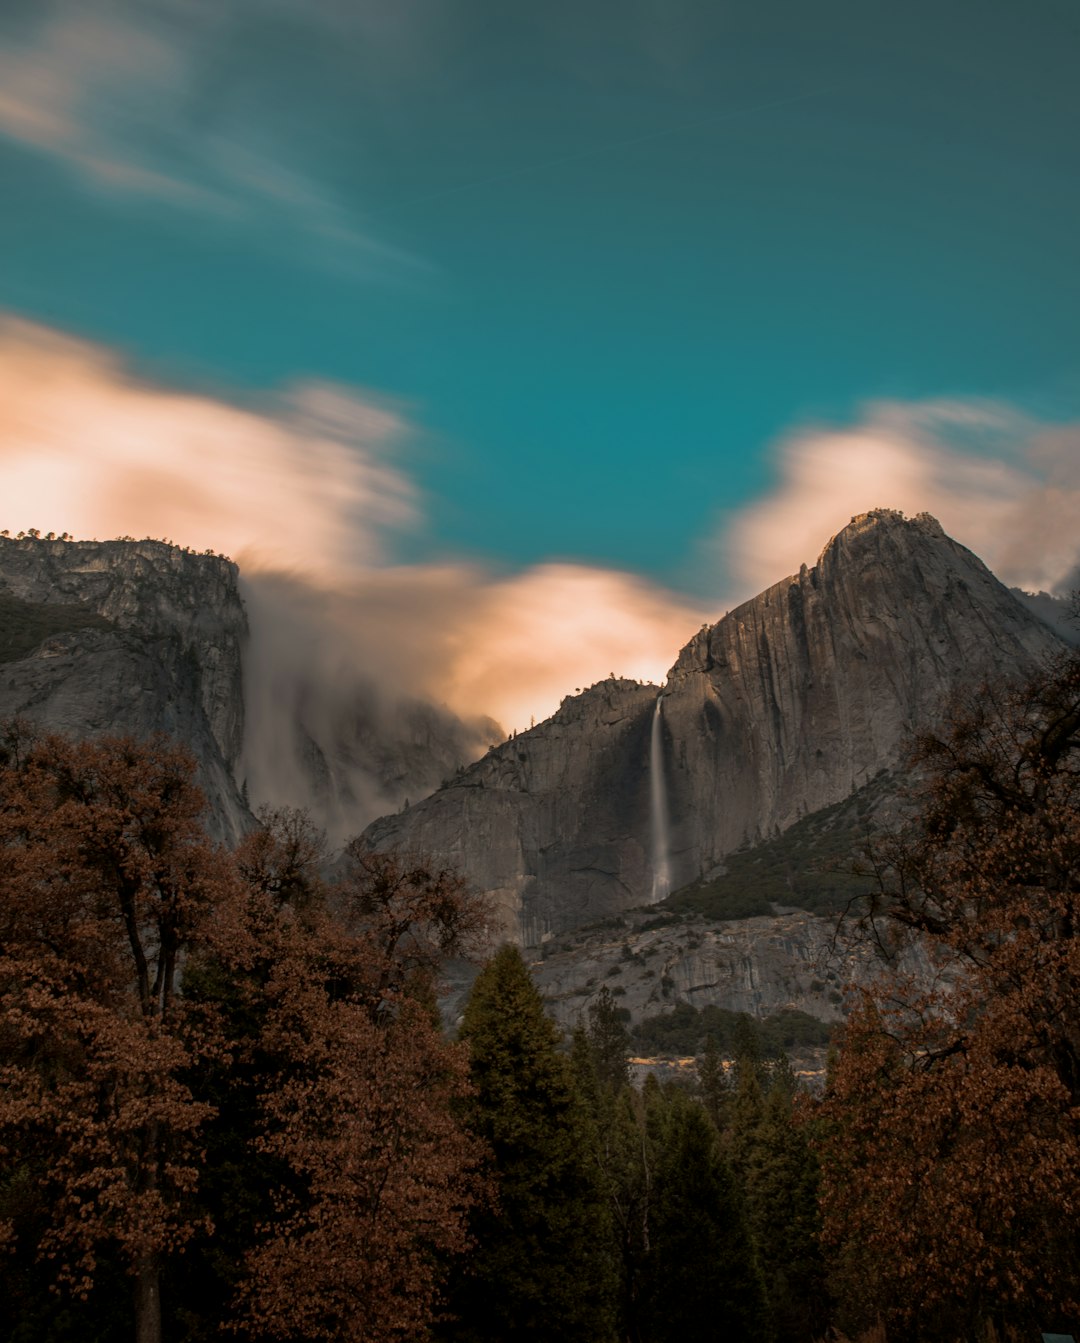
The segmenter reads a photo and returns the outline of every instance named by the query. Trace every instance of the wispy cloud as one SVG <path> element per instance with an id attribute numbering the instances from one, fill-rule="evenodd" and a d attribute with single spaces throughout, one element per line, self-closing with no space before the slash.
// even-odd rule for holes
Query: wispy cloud
<path id="1" fill-rule="evenodd" d="M 3 521 L 10 529 L 38 527 L 83 536 L 146 535 L 169 538 L 197 549 L 217 549 L 319 576 L 384 559 L 394 531 L 418 522 L 418 497 L 414 485 L 394 462 L 394 452 L 410 430 L 402 413 L 376 398 L 321 384 L 297 384 L 251 408 L 140 381 L 112 351 L 10 317 L 0 323 L 0 376 L 6 392 L 0 407 L 0 469 Z"/>
<path id="2" fill-rule="evenodd" d="M 283 622 L 298 629 L 301 609 L 306 630 L 295 651 L 302 664 L 311 665 L 316 644 L 337 685 L 346 674 L 367 678 L 389 704 L 403 695 L 429 698 L 466 717 L 484 713 L 518 729 L 554 710 L 563 696 L 610 673 L 660 681 L 680 647 L 707 615 L 696 603 L 629 574 L 572 565 L 548 565 L 507 576 L 477 565 L 404 566 L 394 561 L 402 531 L 423 528 L 422 495 L 401 463 L 415 430 L 404 410 L 368 393 L 326 384 L 299 384 L 249 406 L 153 384 L 139 377 L 112 350 L 10 318 L 0 328 L 0 522 L 13 531 L 33 527 L 85 537 L 154 536 L 233 554 L 249 573 L 291 572 L 275 599 Z"/>
<path id="3" fill-rule="evenodd" d="M 222 12 L 191 0 L 122 0 L 108 7 L 90 6 L 75 0 L 63 0 L 42 10 L 35 27 L 16 36 L 0 27 L 0 136 L 59 160 L 88 185 L 118 197 L 147 199 L 212 214 L 218 218 L 311 241 L 305 255 L 337 270 L 374 276 L 428 269 L 425 262 L 370 233 L 333 187 L 297 164 L 288 147 L 270 134 L 254 112 L 221 111 L 230 102 L 208 84 L 203 68 L 219 66 L 227 78 L 230 25 Z M 314 5 L 305 16 L 317 25 L 320 7 Z M 258 11 L 251 11 L 246 22 L 258 23 Z"/>
<path id="4" fill-rule="evenodd" d="M 1004 582 L 1030 590 L 1055 590 L 1068 580 L 1080 554 L 1076 520 L 1080 515 L 1080 425 L 1051 425 L 1001 402 L 957 399 L 910 403 L 887 402 L 869 405 L 861 421 L 850 428 L 807 428 L 786 436 L 777 446 L 778 485 L 766 497 L 722 521 L 711 544 L 712 555 L 732 577 L 739 596 L 747 596 L 815 559 L 825 538 L 837 532 L 854 515 L 880 506 L 934 514 L 950 534 L 976 552 Z"/>

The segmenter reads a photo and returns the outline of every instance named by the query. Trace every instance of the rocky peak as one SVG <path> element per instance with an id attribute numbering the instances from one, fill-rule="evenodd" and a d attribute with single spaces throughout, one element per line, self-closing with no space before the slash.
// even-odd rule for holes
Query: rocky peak
<path id="1" fill-rule="evenodd" d="M 1020 671 L 1061 645 L 972 554 L 945 535 L 936 519 L 881 509 L 860 515 L 827 543 L 817 564 L 779 582 L 690 639 L 669 674 L 658 731 L 670 829 L 669 857 L 673 887 L 693 881 L 735 849 L 781 831 L 808 813 L 837 802 L 901 759 L 911 732 L 936 720 L 948 695 L 967 682 Z M 459 778 L 404 815 L 376 822 L 367 833 L 376 844 L 400 844 L 461 866 L 473 884 L 497 896 L 508 929 L 527 942 L 648 902 L 652 893 L 651 733 L 658 688 L 611 680 L 567 701 L 550 720 L 496 748 Z"/>

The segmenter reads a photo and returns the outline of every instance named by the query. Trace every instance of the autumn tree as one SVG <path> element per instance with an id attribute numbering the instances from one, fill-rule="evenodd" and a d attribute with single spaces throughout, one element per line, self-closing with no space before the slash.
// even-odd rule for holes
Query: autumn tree
<path id="1" fill-rule="evenodd" d="M 13 728 L 5 737 L 0 786 L 0 1240 L 18 1274 L 4 1276 L 31 1338 L 115 1336 L 115 1313 L 100 1291 L 115 1288 L 118 1269 L 133 1282 L 136 1343 L 157 1343 L 162 1336 L 161 1288 L 169 1289 L 169 1338 L 220 1337 L 220 1327 L 276 1343 L 314 1338 L 379 1342 L 422 1338 L 436 1305 L 442 1261 L 467 1246 L 467 1215 L 477 1197 L 479 1147 L 454 1112 L 469 1092 L 464 1050 L 445 1041 L 431 1006 L 438 958 L 461 950 L 484 926 L 477 904 L 454 875 L 351 846 L 343 875 L 329 886 L 320 871 L 322 844 L 307 819 L 295 812 L 270 813 L 234 857 L 211 846 L 198 823 L 202 806 L 189 757 L 165 743 L 106 739 L 77 745 Z M 42 1306 L 45 1285 L 64 1292 L 63 1311 Z"/>
<path id="2" fill-rule="evenodd" d="M 380 1343 L 423 1338 L 438 1304 L 444 1262 L 469 1246 L 467 1216 L 484 1186 L 476 1174 L 481 1145 L 466 1132 L 455 1110 L 469 1093 L 466 1051 L 446 1040 L 430 1007 L 430 983 L 442 955 L 464 951 L 485 928 L 480 906 L 456 875 L 350 845 L 343 877 L 326 887 L 314 869 L 319 846 L 300 817 L 278 813 L 244 844 L 237 858 L 250 883 L 240 904 L 222 912 L 205 958 L 189 974 L 190 992 L 204 1010 L 222 1014 L 230 1052 L 228 1069 L 218 1076 L 213 1095 L 222 1120 L 221 1147 L 236 1153 L 239 1128 L 248 1159 L 265 1183 L 252 1200 L 228 1173 L 216 1213 L 228 1232 L 230 1216 L 238 1217 L 235 1260 L 215 1266 L 232 1296 L 234 1326 L 247 1336 L 275 1341 L 317 1339 Z M 300 893 L 299 908 L 290 903 L 289 892 Z"/>
<path id="3" fill-rule="evenodd" d="M 460 1277 L 451 1303 L 458 1317 L 447 1336 L 465 1341 L 510 1338 L 604 1343 L 613 1330 L 614 1264 L 607 1209 L 591 1153 L 587 1113 L 575 1089 L 570 1061 L 559 1049 L 559 1031 L 545 1014 L 540 996 L 516 947 L 504 946 L 479 974 L 466 1006 L 460 1035 L 468 1050 L 475 1094 L 467 1109 L 471 1129 L 489 1146 L 496 1187 L 496 1206 L 473 1217 L 477 1247 Z"/>
<path id="4" fill-rule="evenodd" d="M 180 966 L 212 911 L 228 894 L 229 880 L 198 822 L 203 805 L 190 758 L 161 739 L 147 746 L 124 738 L 74 744 L 52 736 L 38 738 L 17 723 L 5 730 L 0 771 L 0 1164 L 7 1190 L 31 1173 L 39 1196 L 35 1215 L 10 1218 L 3 1230 L 15 1243 L 29 1231 L 39 1260 L 51 1266 L 53 1283 L 81 1297 L 90 1292 L 106 1260 L 121 1263 L 133 1281 L 136 1343 L 158 1343 L 161 1331 L 160 1279 L 163 1263 L 189 1241 L 201 1222 L 196 1202 L 200 1134 L 210 1112 L 183 1079 L 196 1051 L 214 1047 L 187 1029 L 185 1006 L 177 994 Z"/>
<path id="5" fill-rule="evenodd" d="M 954 715 L 947 730 L 919 741 L 915 763 L 922 773 L 916 820 L 875 852 L 878 885 L 866 922 L 888 951 L 905 935 L 919 939 L 932 969 L 917 982 L 894 975 L 866 994 L 849 1022 L 820 1115 L 825 1228 L 848 1325 L 862 1328 L 880 1311 L 896 1335 L 924 1338 L 974 1332 L 982 1319 L 1048 1327 L 1080 1317 L 1080 937 L 1080 658 L 1073 654 L 1052 663 L 1024 682 L 987 688 Z"/>

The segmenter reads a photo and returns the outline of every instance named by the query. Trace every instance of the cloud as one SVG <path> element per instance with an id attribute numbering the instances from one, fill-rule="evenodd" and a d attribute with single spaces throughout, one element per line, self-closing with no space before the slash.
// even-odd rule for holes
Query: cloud
<path id="1" fill-rule="evenodd" d="M 854 514 L 888 506 L 912 514 L 925 510 L 938 518 L 947 532 L 980 556 L 1003 582 L 1033 591 L 1061 589 L 1080 556 L 1076 519 L 1080 514 L 1080 426 L 1049 424 L 994 401 L 941 400 L 918 403 L 876 403 L 854 427 L 802 429 L 783 438 L 776 449 L 779 483 L 766 497 L 722 521 L 711 544 L 712 556 L 730 575 L 741 599 L 814 561 L 825 538 L 836 533 Z"/>
<path id="2" fill-rule="evenodd" d="M 3 524 L 14 530 L 31 526 L 82 536 L 147 535 L 173 539 L 192 548 L 227 552 L 256 565 L 272 563 L 318 576 L 382 559 L 389 537 L 418 522 L 418 492 L 392 456 L 410 430 L 401 412 L 378 399 L 319 384 L 298 384 L 249 408 L 139 380 L 111 351 L 11 317 L 0 321 L 0 377 L 6 393 L 0 405 L 0 468 L 4 484 L 0 509 Z"/>
<path id="3" fill-rule="evenodd" d="M 285 234 L 290 253 L 336 271 L 375 279 L 430 270 L 425 261 L 372 235 L 329 184 L 311 176 L 312 152 L 292 146 L 267 108 L 281 103 L 277 69 L 261 70 L 239 37 L 274 16 L 265 6 L 210 6 L 194 0 L 120 0 L 107 8 L 69 0 L 42 7 L 37 22 L 18 37 L 0 32 L 0 135 L 60 160 L 92 187 L 115 196 L 144 198 L 203 212 L 258 232 L 263 238 Z M 327 27 L 329 11 L 314 5 L 291 13 L 291 21 L 315 33 Z M 235 94 L 226 90 L 233 79 L 240 87 Z"/>
<path id="4" fill-rule="evenodd" d="M 0 134 L 59 157 L 99 184 L 178 199 L 213 200 L 203 187 L 149 166 L 146 145 L 140 144 L 155 119 L 174 114 L 186 80 L 186 55 L 147 25 L 122 21 L 117 12 L 89 12 L 86 7 L 62 6 L 48 12 L 30 38 L 0 46 Z"/>
<path id="5" fill-rule="evenodd" d="M 18 319 L 0 320 L 0 383 L 8 390 L 0 407 L 0 526 L 69 532 L 77 537 L 152 536 L 233 555 L 259 590 L 263 617 L 275 600 L 282 629 L 290 630 L 297 676 L 318 664 L 325 688 L 365 683 L 365 694 L 384 705 L 414 697 L 444 706 L 466 720 L 489 714 L 511 729 L 550 714 L 566 693 L 614 673 L 658 681 L 705 614 L 699 606 L 631 575 L 573 565 L 549 565 L 510 575 L 464 564 L 399 565 L 394 555 L 401 536 L 423 529 L 422 495 L 400 462 L 417 431 L 402 409 L 368 393 L 322 384 L 299 384 L 245 406 L 148 382 L 108 349 Z"/>
<path id="6" fill-rule="evenodd" d="M 481 704 L 501 722 L 520 728 L 553 712 L 564 695 L 614 674 L 640 680 L 662 681 L 678 651 L 705 619 L 714 618 L 704 606 L 629 574 L 566 564 L 543 565 L 509 578 L 477 584 L 473 606 L 455 632 L 445 699 L 456 708 Z"/>

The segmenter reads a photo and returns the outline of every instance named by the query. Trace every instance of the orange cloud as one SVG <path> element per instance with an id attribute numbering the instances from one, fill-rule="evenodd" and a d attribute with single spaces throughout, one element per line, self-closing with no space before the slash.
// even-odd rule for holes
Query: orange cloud
<path id="1" fill-rule="evenodd" d="M 814 561 L 826 539 L 845 525 L 851 516 L 883 505 L 912 514 L 925 510 L 937 517 L 947 532 L 979 555 L 1003 582 L 1030 590 L 1053 590 L 1065 581 L 1080 556 L 1075 520 L 1080 514 L 1080 426 L 1050 427 L 997 402 L 943 401 L 911 404 L 885 403 L 871 406 L 862 423 L 850 428 L 799 431 L 779 444 L 780 484 L 771 494 L 724 521 L 711 546 L 732 576 L 741 599 Z"/>
<path id="2" fill-rule="evenodd" d="M 32 526 L 82 536 L 151 535 L 197 549 L 213 549 L 265 564 L 324 574 L 381 558 L 387 533 L 417 521 L 416 490 L 387 456 L 408 429 L 400 414 L 374 400 L 318 385 L 299 385 L 258 409 L 241 408 L 213 398 L 154 386 L 135 377 L 112 352 L 19 320 L 0 321 L 0 375 L 6 392 L 0 408 L 0 470 L 4 482 L 0 518 L 12 531 Z"/>
<path id="3" fill-rule="evenodd" d="M 412 431 L 403 414 L 376 398 L 325 385 L 300 385 L 249 408 L 141 380 L 112 351 L 20 320 L 0 320 L 0 380 L 8 391 L 0 408 L 0 523 L 14 531 L 32 526 L 83 537 L 152 536 L 233 555 L 257 587 L 260 573 L 290 572 L 292 584 L 261 582 L 258 617 L 304 633 L 274 642 L 275 658 L 296 663 L 279 675 L 319 680 L 338 703 L 360 679 L 388 704 L 405 695 L 428 698 L 467 718 L 485 714 L 518 729 L 551 713 L 564 695 L 610 674 L 659 680 L 706 613 L 693 603 L 624 573 L 555 564 L 504 577 L 467 565 L 392 566 L 393 535 L 421 524 L 419 492 L 393 457 Z"/>
<path id="4" fill-rule="evenodd" d="M 709 615 L 702 606 L 628 574 L 563 564 L 542 566 L 504 580 L 485 583 L 478 590 L 476 603 L 456 633 L 446 692 L 447 703 L 461 712 L 480 704 L 500 722 L 519 729 L 554 712 L 563 696 L 611 674 L 661 682 L 682 646 Z"/>

